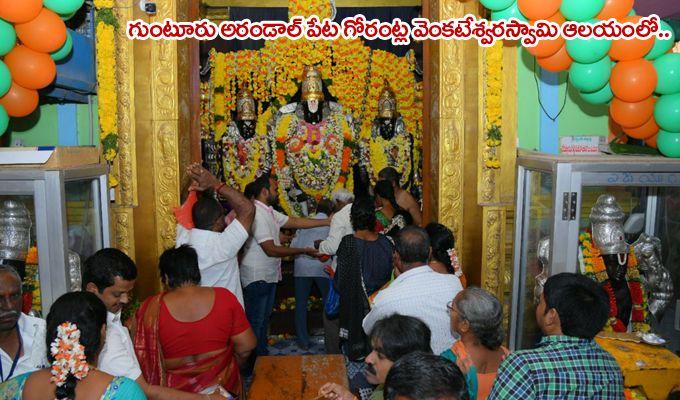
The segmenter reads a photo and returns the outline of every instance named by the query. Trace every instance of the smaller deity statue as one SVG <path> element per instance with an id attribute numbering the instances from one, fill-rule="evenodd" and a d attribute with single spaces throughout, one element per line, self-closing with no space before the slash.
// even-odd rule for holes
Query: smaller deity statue
<path id="1" fill-rule="evenodd" d="M 643 282 L 637 263 L 637 259 L 633 249 L 625 242 L 624 223 L 625 215 L 613 195 L 603 194 L 598 199 L 591 211 L 590 216 L 592 235 L 588 231 L 580 234 L 582 270 L 585 274 L 598 281 L 608 295 L 610 311 L 607 327 L 617 332 L 636 331 L 648 331 L 649 327 L 646 322 L 645 297 Z"/>
<path id="2" fill-rule="evenodd" d="M 237 95 L 236 106 L 236 119 L 230 122 L 226 132 L 221 138 L 223 157 L 223 164 L 224 176 L 227 183 L 242 191 L 246 185 L 265 173 L 270 171 L 272 163 L 270 138 L 267 133 L 266 127 L 259 131 L 254 96 L 246 89 L 241 89 Z"/>
<path id="3" fill-rule="evenodd" d="M 669 271 L 663 265 L 661 261 L 661 239 L 642 233 L 633 246 L 637 257 L 639 267 L 643 274 L 643 278 L 644 286 L 647 292 L 649 312 L 659 321 L 660 321 L 666 308 L 673 299 L 674 290 L 671 276 Z"/>
<path id="4" fill-rule="evenodd" d="M 370 137 L 365 145 L 363 161 L 363 166 L 367 171 L 373 185 L 378 179 L 377 173 L 385 167 L 392 167 L 401 175 L 400 186 L 407 189 L 412 183 L 414 170 L 413 161 L 413 137 L 406 129 L 403 119 L 398 113 L 396 97 L 387 80 L 378 101 L 379 116 L 373 121 Z"/>

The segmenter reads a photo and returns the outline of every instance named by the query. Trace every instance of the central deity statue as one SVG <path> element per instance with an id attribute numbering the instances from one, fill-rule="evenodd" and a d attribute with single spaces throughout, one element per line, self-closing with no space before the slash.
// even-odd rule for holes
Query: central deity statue
<path id="1" fill-rule="evenodd" d="M 321 74 L 314 66 L 306 66 L 302 77 L 301 90 L 301 101 L 282 106 L 274 118 L 273 131 L 275 152 L 273 169 L 279 183 L 279 200 L 285 211 L 292 215 L 306 215 L 306 204 L 330 197 L 333 190 L 341 188 L 353 189 L 353 180 L 352 169 L 356 159 L 355 133 L 351 117 L 345 114 L 339 104 L 325 99 Z"/>
<path id="2" fill-rule="evenodd" d="M 226 183 L 242 192 L 246 185 L 265 173 L 270 171 L 272 163 L 270 138 L 264 128 L 261 133 L 257 131 L 257 117 L 254 98 L 247 89 L 241 89 L 237 95 L 236 106 L 236 119 L 230 122 L 226 133 L 221 137 L 223 169 Z"/>

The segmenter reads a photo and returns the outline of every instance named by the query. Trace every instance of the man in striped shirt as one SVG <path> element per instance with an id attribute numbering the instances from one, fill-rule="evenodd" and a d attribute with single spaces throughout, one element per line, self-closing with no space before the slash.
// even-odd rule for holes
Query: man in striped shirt
<path id="1" fill-rule="evenodd" d="M 623 378 L 619 366 L 613 357 L 596 343 L 593 339 L 606 323 L 610 311 L 606 293 L 593 281 L 584 276 L 570 273 L 562 273 L 548 278 L 536 312 L 537 322 L 545 336 L 535 349 L 518 351 L 509 355 L 500 366 L 496 380 L 488 399 L 492 400 L 499 399 L 585 399 L 624 400 Z"/>

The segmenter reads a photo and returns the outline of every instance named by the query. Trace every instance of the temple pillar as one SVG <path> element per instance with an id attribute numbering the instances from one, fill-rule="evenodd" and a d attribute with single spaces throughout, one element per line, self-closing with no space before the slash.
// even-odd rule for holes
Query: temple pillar
<path id="1" fill-rule="evenodd" d="M 189 75 L 189 58 L 186 51 L 178 52 L 179 47 L 188 45 L 169 40 L 129 41 L 125 35 L 124 29 L 126 21 L 139 18 L 153 22 L 161 22 L 166 18 L 177 20 L 188 14 L 189 0 L 161 0 L 156 2 L 157 14 L 153 16 L 146 15 L 136 6 L 130 7 L 129 2 L 118 2 L 116 11 L 120 25 L 117 44 L 119 58 L 118 87 L 120 101 L 119 112 L 119 127 L 122 147 L 117 163 L 120 172 L 120 184 L 112 214 L 115 246 L 121 248 L 134 258 L 138 267 L 137 293 L 141 299 L 160 290 L 158 267 L 158 258 L 165 249 L 174 246 L 175 234 L 175 222 L 172 209 L 179 203 L 179 190 L 183 168 L 190 160 L 188 119 L 189 113 L 187 94 Z M 180 98 L 180 89 L 184 95 Z"/>
<path id="2" fill-rule="evenodd" d="M 426 116 L 429 123 L 429 142 L 426 146 L 424 170 L 430 173 L 425 182 L 425 196 L 426 221 L 436 221 L 450 227 L 454 233 L 462 264 L 470 283 L 480 282 L 481 236 L 481 210 L 477 203 L 477 168 L 478 114 L 479 110 L 477 89 L 478 83 L 478 46 L 476 41 L 440 41 L 427 41 L 429 56 L 426 79 L 429 84 L 430 99 Z M 430 20 L 442 20 L 462 17 L 468 13 L 479 15 L 478 4 L 473 2 L 430 0 L 428 9 Z"/>

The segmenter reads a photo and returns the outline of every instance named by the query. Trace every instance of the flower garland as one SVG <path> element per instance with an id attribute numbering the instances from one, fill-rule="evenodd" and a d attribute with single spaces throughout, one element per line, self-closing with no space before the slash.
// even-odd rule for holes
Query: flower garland
<path id="1" fill-rule="evenodd" d="M 214 117 L 210 101 L 212 97 L 210 94 L 211 86 L 210 82 L 200 82 L 200 105 L 201 109 L 200 122 L 201 139 L 214 139 L 214 132 L 211 131 L 212 121 Z"/>
<path id="2" fill-rule="evenodd" d="M 60 387 L 65 384 L 69 374 L 73 375 L 76 379 L 81 380 L 88 376 L 89 370 L 85 354 L 84 347 L 79 341 L 81 333 L 75 324 L 69 322 L 65 322 L 58 326 L 58 331 L 56 339 L 50 344 L 50 352 L 54 359 L 51 368 L 51 376 L 50 381 Z"/>
<path id="3" fill-rule="evenodd" d="M 497 147 L 500 146 L 502 138 L 501 130 L 502 124 L 502 75 L 503 53 L 503 42 L 498 42 L 493 46 L 485 49 L 486 54 L 485 65 L 485 108 L 485 124 L 486 138 L 485 142 L 486 148 L 484 152 L 484 164 L 486 168 L 495 169 L 499 169 L 501 165 L 498 155 Z"/>
<path id="4" fill-rule="evenodd" d="M 118 136 L 117 125 L 118 109 L 116 78 L 115 37 L 115 32 L 119 26 L 112 9 L 114 0 L 95 0 L 94 4 L 96 9 L 96 55 L 98 92 L 98 113 L 100 129 L 100 138 L 103 156 L 107 163 L 111 164 L 118 152 Z M 114 173 L 109 173 L 109 186 L 115 188 L 118 184 L 118 180 Z"/>
<path id="5" fill-rule="evenodd" d="M 279 183 L 279 203 L 288 214 L 301 215 L 301 210 L 298 204 L 290 199 L 288 192 L 293 186 L 294 181 L 307 194 L 313 196 L 317 201 L 324 197 L 328 198 L 333 190 L 341 188 L 353 189 L 353 181 L 350 169 L 352 155 L 356 145 L 353 136 L 353 132 L 342 113 L 332 113 L 330 118 L 315 127 L 300 121 L 294 113 L 282 116 L 276 129 L 275 146 L 275 170 Z M 340 157 L 336 156 L 339 151 L 343 151 Z M 323 139 L 320 129 L 324 129 Z"/>
<path id="6" fill-rule="evenodd" d="M 407 181 L 411 171 L 410 148 L 410 142 L 407 135 L 403 133 L 395 135 L 391 140 L 386 140 L 379 133 L 376 135 L 372 135 L 368 141 L 369 145 L 369 155 L 370 163 L 367 167 L 371 181 L 374 185 L 377 172 L 388 166 L 395 168 L 400 174 L 402 187 Z M 391 153 L 394 148 L 397 153 L 395 158 Z"/>
<path id="7" fill-rule="evenodd" d="M 625 400 L 647 400 L 647 398 L 639 389 L 635 388 L 625 388 L 624 391 L 624 396 Z"/>
<path id="8" fill-rule="evenodd" d="M 602 284 L 604 289 L 608 296 L 609 302 L 609 319 L 604 330 L 619 332 L 625 332 L 626 328 L 625 324 L 617 318 L 617 305 L 613 289 L 610 282 L 609 283 L 605 264 L 599 250 L 595 245 L 590 232 L 583 232 L 579 235 L 580 249 L 583 261 L 584 273 L 587 276 Z M 637 332 L 648 332 L 650 328 L 646 322 L 647 318 L 647 301 L 632 245 L 628 256 L 626 276 L 633 306 L 631 314 L 632 331 Z"/>
<path id="9" fill-rule="evenodd" d="M 26 313 L 31 310 L 41 311 L 41 293 L 39 277 L 39 264 L 37 247 L 33 246 L 28 249 L 26 260 L 25 277 L 23 284 L 23 312 Z"/>
<path id="10" fill-rule="evenodd" d="M 329 0 L 324 1 L 314 0 L 290 0 L 288 3 L 288 11 L 289 19 L 298 15 L 308 17 L 312 15 L 317 15 L 320 19 L 332 17 L 331 1 Z"/>

